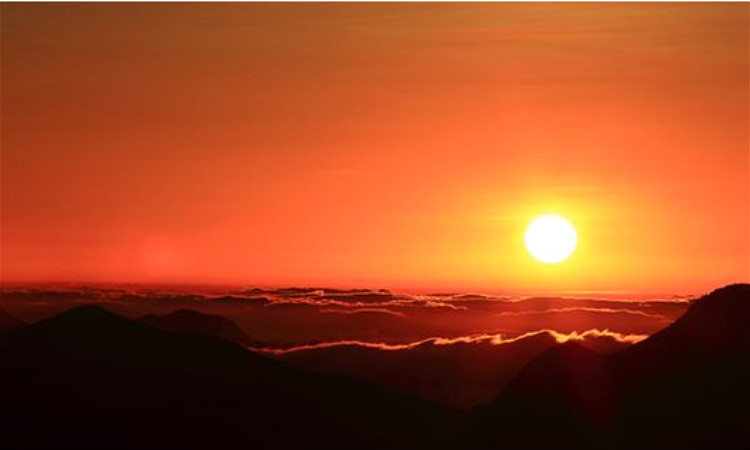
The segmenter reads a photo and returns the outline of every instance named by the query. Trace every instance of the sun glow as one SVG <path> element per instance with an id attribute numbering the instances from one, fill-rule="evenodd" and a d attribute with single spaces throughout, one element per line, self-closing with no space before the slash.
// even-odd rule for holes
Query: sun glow
<path id="1" fill-rule="evenodd" d="M 535 218 L 529 225 L 526 230 L 524 237 L 526 247 L 530 254 L 537 260 L 543 263 L 550 264 L 560 263 L 569 257 L 575 249 L 577 242 L 577 234 L 575 229 L 569 221 L 562 216 L 551 214 L 546 214 Z"/>

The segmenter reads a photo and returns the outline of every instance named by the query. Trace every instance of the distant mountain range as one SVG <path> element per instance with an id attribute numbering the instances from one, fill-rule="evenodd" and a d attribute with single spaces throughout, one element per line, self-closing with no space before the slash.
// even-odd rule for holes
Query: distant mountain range
<path id="1" fill-rule="evenodd" d="M 173 331 L 194 332 L 200 333 L 228 341 L 252 347 L 265 347 L 267 344 L 250 338 L 231 320 L 219 315 L 211 314 L 186 309 L 182 309 L 163 315 L 156 315 L 152 314 L 141 317 L 138 321 L 159 327 L 164 329 Z"/>
<path id="2" fill-rule="evenodd" d="M 519 371 L 527 363 L 546 350 L 559 344 L 557 339 L 550 331 L 543 330 L 498 342 L 489 337 L 482 337 L 472 340 L 431 339 L 400 347 L 386 347 L 377 344 L 359 343 L 330 343 L 280 351 L 267 352 L 272 357 L 312 372 L 331 375 L 344 375 L 372 381 L 401 392 L 412 393 L 450 407 L 466 409 L 489 403 Z M 596 348 L 608 353 L 625 348 L 631 344 L 620 342 L 608 335 L 580 339 L 581 345 Z"/>
<path id="3" fill-rule="evenodd" d="M 107 448 L 230 449 L 357 448 L 433 447 L 438 444 L 432 428 L 444 429 L 450 422 L 448 413 L 414 398 L 393 393 L 370 384 L 349 379 L 323 377 L 305 373 L 253 353 L 235 344 L 195 333 L 173 332 L 125 319 L 97 307 L 89 306 L 72 309 L 58 316 L 0 335 L 0 381 L 3 431 L 0 435 L 0 448 Z"/>
<path id="4" fill-rule="evenodd" d="M 694 302 L 681 319 L 649 338 L 614 354 L 602 355 L 572 342 L 550 347 L 523 367 L 490 405 L 464 414 L 363 381 L 306 372 L 257 354 L 229 341 L 248 338 L 219 319 L 183 313 L 132 321 L 92 306 L 79 307 L 33 325 L 9 327 L 0 332 L 0 398 L 2 426 L 0 448 L 245 449 L 540 448 L 737 449 L 750 447 L 750 284 L 725 286 Z"/>

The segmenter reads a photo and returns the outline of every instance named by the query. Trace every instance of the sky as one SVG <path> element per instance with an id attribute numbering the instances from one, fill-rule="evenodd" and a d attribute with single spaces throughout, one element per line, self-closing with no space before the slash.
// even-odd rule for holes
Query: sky
<path id="1" fill-rule="evenodd" d="M 749 4 L 730 4 L 5 4 L 0 9 L 2 88 L 0 270 L 2 281 L 102 281 L 353 286 L 533 293 L 580 292 L 700 294 L 725 283 L 750 280 Z M 556 266 L 533 261 L 523 246 L 523 230 L 536 215 L 555 212 L 569 219 L 578 232 L 578 247 L 570 259 Z"/>

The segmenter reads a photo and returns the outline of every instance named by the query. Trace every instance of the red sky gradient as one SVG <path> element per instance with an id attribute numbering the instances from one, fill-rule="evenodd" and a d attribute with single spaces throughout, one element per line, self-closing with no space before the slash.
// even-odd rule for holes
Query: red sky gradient
<path id="1" fill-rule="evenodd" d="M 1 8 L 2 66 L 2 281 L 109 281 L 324 285 L 521 292 L 574 291 L 701 293 L 728 282 L 750 280 L 750 188 L 748 4 L 3 4 Z M 549 211 L 567 216 L 578 230 L 579 246 L 571 259 L 557 267 L 533 262 L 523 247 L 522 232 L 532 217 Z"/>

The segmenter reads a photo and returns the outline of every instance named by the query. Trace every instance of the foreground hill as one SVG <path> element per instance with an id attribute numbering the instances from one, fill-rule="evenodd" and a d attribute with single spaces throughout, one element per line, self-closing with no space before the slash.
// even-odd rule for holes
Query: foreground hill
<path id="1" fill-rule="evenodd" d="M 470 422 L 465 435 L 468 445 L 481 448 L 615 448 L 662 449 L 749 448 L 750 441 L 750 284 L 737 284 L 718 289 L 694 302 L 683 317 L 650 338 L 613 355 L 603 356 L 572 342 L 553 347 L 529 363 L 506 388 L 492 405 L 479 411 Z"/>
<path id="2" fill-rule="evenodd" d="M 431 447 L 441 440 L 440 433 L 448 429 L 446 411 L 419 400 L 390 392 L 364 382 L 308 374 L 257 355 L 237 345 L 198 334 L 171 332 L 122 318 L 97 307 L 80 307 L 39 323 L 5 333 L 0 338 L 0 395 L 3 429 L 0 439 L 0 448 L 92 448 L 247 449 Z"/>

